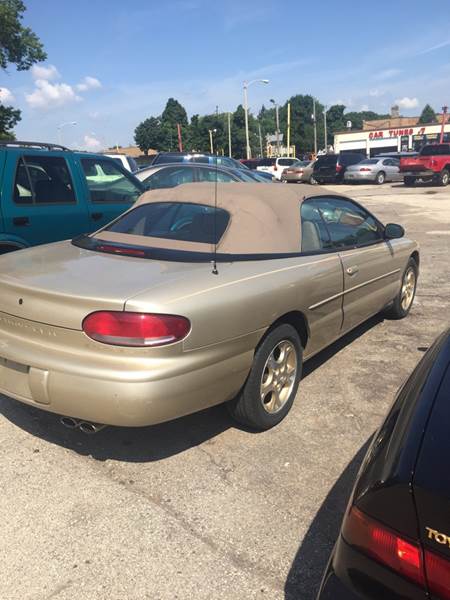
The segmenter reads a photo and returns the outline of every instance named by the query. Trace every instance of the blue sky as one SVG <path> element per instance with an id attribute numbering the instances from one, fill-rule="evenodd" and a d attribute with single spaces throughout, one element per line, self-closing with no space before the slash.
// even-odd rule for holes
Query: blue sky
<path id="1" fill-rule="evenodd" d="M 116 0 L 26 0 L 25 23 L 41 37 L 49 59 L 31 71 L 19 74 L 12 68 L 6 73 L 0 73 L 0 99 L 21 108 L 23 119 L 16 131 L 18 138 L 58 142 L 58 125 L 76 120 L 76 126 L 65 126 L 61 132 L 64 145 L 94 149 L 117 143 L 125 145 L 133 141 L 133 129 L 144 117 L 160 114 L 168 97 L 176 97 L 190 114 L 214 112 L 217 104 L 220 111 L 232 111 L 242 100 L 242 81 L 258 78 L 270 79 L 269 85 L 254 84 L 249 89 L 249 108 L 255 112 L 272 97 L 281 103 L 296 93 L 310 93 L 326 104 L 343 103 L 350 110 L 370 109 L 386 113 L 395 101 L 399 101 L 403 115 L 419 114 L 426 101 L 439 111 L 443 103 L 450 103 L 450 17 L 443 1 L 396 0 L 369 2 L 323 0 L 319 2 L 252 0 L 213 2 L 209 0 L 180 0 L 127 2 Z"/>

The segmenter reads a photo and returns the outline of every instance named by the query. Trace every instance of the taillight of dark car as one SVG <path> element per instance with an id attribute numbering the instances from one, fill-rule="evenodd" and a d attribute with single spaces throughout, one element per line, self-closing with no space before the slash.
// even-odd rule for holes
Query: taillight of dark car
<path id="1" fill-rule="evenodd" d="M 113 311 L 97 311 L 87 316 L 84 320 L 82 326 L 84 332 L 92 339 L 107 344 L 124 346 L 145 347 L 161 346 L 180 341 L 188 335 L 191 327 L 190 321 L 185 317 L 174 315 Z"/>
<path id="2" fill-rule="evenodd" d="M 336 164 L 336 172 L 338 173 L 342 171 L 343 167 L 342 165 L 338 164 Z"/>
<path id="3" fill-rule="evenodd" d="M 362 512 L 357 507 L 353 506 L 345 518 L 342 530 L 342 536 L 346 542 L 371 558 L 389 567 L 397 573 L 414 582 L 425 589 L 428 583 L 429 590 L 443 600 L 450 600 L 450 561 L 443 558 L 427 550 L 423 551 L 421 545 L 414 541 L 408 539 Z"/>

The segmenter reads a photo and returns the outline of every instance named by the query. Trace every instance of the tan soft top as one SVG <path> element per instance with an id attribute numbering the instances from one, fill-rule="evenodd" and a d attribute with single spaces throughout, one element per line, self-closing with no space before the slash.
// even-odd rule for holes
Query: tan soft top
<path id="1" fill-rule="evenodd" d="M 321 187 L 301 184 L 291 185 L 256 183 L 217 183 L 217 207 L 225 210 L 231 215 L 228 227 L 217 245 L 217 252 L 233 254 L 286 253 L 299 252 L 301 246 L 300 205 L 304 199 L 316 196 L 331 195 Z M 143 194 L 130 210 L 147 203 L 166 202 L 182 202 L 215 206 L 215 183 L 185 183 L 176 187 L 149 191 Z M 213 246 L 209 244 L 111 232 L 104 230 L 92 235 L 97 239 L 144 246 L 200 252 L 208 252 L 213 250 Z"/>

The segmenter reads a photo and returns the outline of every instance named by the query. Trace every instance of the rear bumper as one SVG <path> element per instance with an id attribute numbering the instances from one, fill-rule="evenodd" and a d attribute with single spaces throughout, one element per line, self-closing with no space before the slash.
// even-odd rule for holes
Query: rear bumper
<path id="1" fill-rule="evenodd" d="M 438 175 L 438 174 L 431 170 L 418 170 L 416 171 L 401 171 L 400 175 L 404 177 L 426 178 L 431 178 Z"/>
<path id="2" fill-rule="evenodd" d="M 300 182 L 305 181 L 303 174 L 287 174 L 283 173 L 281 176 L 281 181 L 294 182 Z"/>
<path id="3" fill-rule="evenodd" d="M 139 355 L 134 348 L 128 356 L 126 348 L 114 347 L 115 354 L 105 354 L 104 345 L 87 339 L 81 352 L 75 352 L 73 335 L 85 336 L 82 332 L 72 332 L 67 345 L 54 352 L 50 341 L 46 340 L 44 353 L 41 339 L 37 344 L 34 340 L 21 338 L 20 331 L 11 334 L 3 330 L 0 336 L 0 394 L 49 412 L 110 425 L 137 427 L 164 422 L 223 402 L 234 397 L 244 383 L 252 363 L 255 348 L 261 334 L 257 332 L 212 346 L 184 352 L 181 343 L 168 348 L 166 352 L 141 349 Z"/>
<path id="4" fill-rule="evenodd" d="M 369 173 L 349 172 L 351 173 L 346 172 L 344 175 L 344 181 L 349 183 L 359 181 L 366 181 L 375 182 L 376 178 L 376 173 L 368 172 Z"/>

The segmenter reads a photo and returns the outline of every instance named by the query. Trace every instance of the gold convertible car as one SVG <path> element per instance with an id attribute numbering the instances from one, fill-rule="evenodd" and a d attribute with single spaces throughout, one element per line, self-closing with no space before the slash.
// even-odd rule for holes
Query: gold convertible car
<path id="1" fill-rule="evenodd" d="M 303 362 L 366 319 L 386 308 L 395 319 L 407 316 L 413 302 L 420 260 L 416 243 L 405 238 L 401 225 L 384 225 L 355 201 L 316 187 L 301 185 L 292 187 L 245 183 L 223 184 L 198 183 L 147 192 L 129 210 L 98 232 L 71 240 L 0 256 L 0 393 L 30 405 L 68 417 L 73 426 L 102 424 L 141 426 L 159 423 L 226 401 L 234 418 L 256 429 L 268 429 L 282 420 L 291 408 L 301 378 Z"/>

